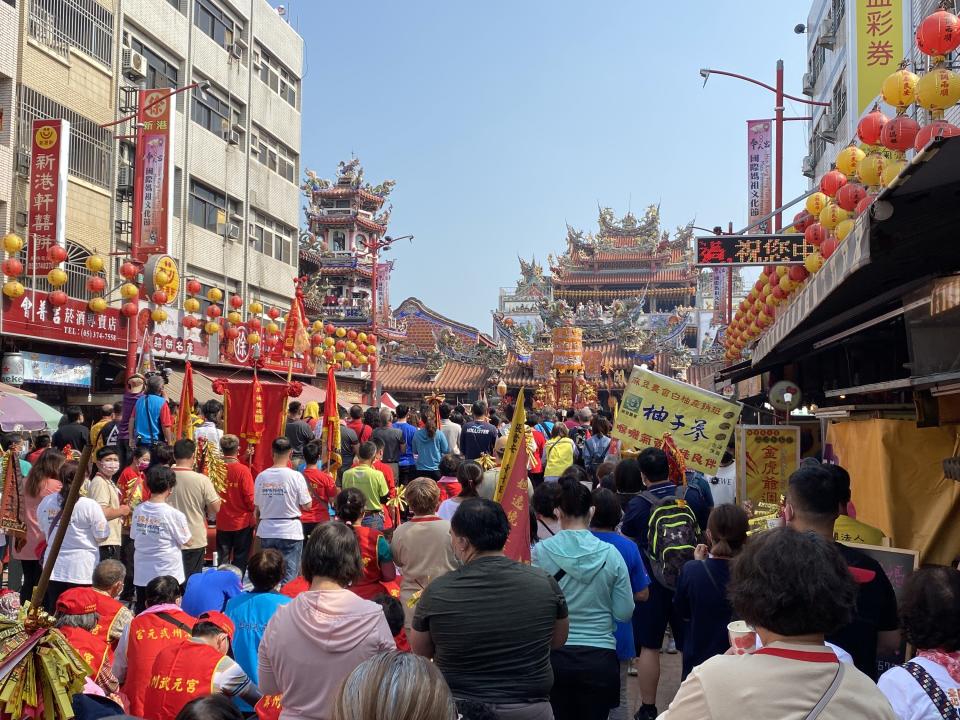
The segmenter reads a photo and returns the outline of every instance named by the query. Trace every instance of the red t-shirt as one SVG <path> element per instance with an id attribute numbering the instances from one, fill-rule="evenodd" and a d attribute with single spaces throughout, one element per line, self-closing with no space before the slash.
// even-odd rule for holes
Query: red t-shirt
<path id="1" fill-rule="evenodd" d="M 250 470 L 247 466 L 235 459 L 225 458 L 227 472 L 225 490 L 221 494 L 222 504 L 217 516 L 216 525 L 218 530 L 225 531 L 237 531 L 253 526 L 255 521 L 254 514 L 255 507 L 254 500 L 254 479 Z"/>
<path id="2" fill-rule="evenodd" d="M 395 481 L 391 466 L 380 461 L 374 461 L 372 465 L 373 468 L 380 471 L 384 476 L 389 491 L 388 494 L 390 498 L 395 498 L 397 494 Z M 384 515 L 384 529 L 391 529 L 394 525 L 393 519 L 389 509 Z"/>
<path id="3" fill-rule="evenodd" d="M 310 585 L 302 575 L 301 575 L 283 585 L 280 589 L 281 594 L 291 598 L 295 598 L 301 593 L 310 589 Z"/>
<path id="4" fill-rule="evenodd" d="M 137 487 L 139 486 L 141 495 L 141 500 L 146 501 L 150 499 L 150 492 L 146 485 L 144 475 L 141 471 L 131 466 L 127 466 L 122 470 L 117 482 L 117 485 L 120 491 L 120 503 L 128 505 L 131 503 L 132 497 Z"/>
<path id="5" fill-rule="evenodd" d="M 307 482 L 308 489 L 312 498 L 312 504 L 310 509 L 302 512 L 301 517 L 301 523 L 322 523 L 330 520 L 328 504 L 334 500 L 337 494 L 337 489 L 333 477 L 327 472 L 314 468 L 307 468 L 302 473 Z"/>
<path id="6" fill-rule="evenodd" d="M 372 427 L 364 424 L 362 420 L 358 420 L 354 421 L 346 422 L 346 426 L 354 431 L 357 435 L 360 443 L 370 440 L 372 433 Z"/>

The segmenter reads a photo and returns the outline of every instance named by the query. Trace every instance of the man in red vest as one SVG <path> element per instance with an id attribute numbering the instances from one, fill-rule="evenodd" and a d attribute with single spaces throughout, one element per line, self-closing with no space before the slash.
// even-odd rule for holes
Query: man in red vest
<path id="1" fill-rule="evenodd" d="M 179 604 L 181 592 L 179 582 L 173 576 L 159 576 L 148 583 L 145 590 L 147 609 L 135 617 L 121 637 L 117 649 L 113 669 L 116 676 L 123 685 L 123 689 L 129 700 L 131 715 L 142 717 L 144 713 L 144 701 L 155 659 L 164 648 L 181 643 L 191 637 L 191 631 L 197 620 L 180 609 Z"/>
<path id="2" fill-rule="evenodd" d="M 211 694 L 220 693 L 230 697 L 239 697 L 254 706 L 260 700 L 261 694 L 257 687 L 235 661 L 227 655 L 234 632 L 234 625 L 228 617 L 219 611 L 209 611 L 200 615 L 193 629 L 191 639 L 165 648 L 156 656 L 146 692 L 144 716 L 149 720 L 174 720 L 182 708 L 190 701 Z"/>
<path id="3" fill-rule="evenodd" d="M 123 563 L 117 560 L 108 559 L 101 562 L 95 567 L 92 580 L 98 621 L 91 632 L 110 644 L 111 649 L 115 651 L 123 632 L 133 619 L 133 615 L 129 609 L 117 600 L 123 590 L 126 573 Z"/>
<path id="4" fill-rule="evenodd" d="M 91 588 L 82 587 L 70 589 L 61 594 L 56 603 L 56 627 L 92 670 L 90 678 L 108 693 L 115 693 L 119 685 L 112 673 L 113 651 L 102 637 L 95 636 L 91 631 L 97 623 L 96 594 Z"/>

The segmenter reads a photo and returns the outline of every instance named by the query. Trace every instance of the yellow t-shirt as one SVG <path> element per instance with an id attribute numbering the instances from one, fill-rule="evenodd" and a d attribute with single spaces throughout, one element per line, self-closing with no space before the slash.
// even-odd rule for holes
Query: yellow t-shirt
<path id="1" fill-rule="evenodd" d="M 365 508 L 366 512 L 382 512 L 381 499 L 389 494 L 389 489 L 383 473 L 367 465 L 360 464 L 348 469 L 342 476 L 342 489 L 354 487 L 360 490 L 366 498 L 367 502 Z"/>
<path id="2" fill-rule="evenodd" d="M 881 545 L 885 534 L 877 528 L 868 525 L 846 515 L 840 515 L 835 522 L 834 531 L 834 537 L 837 541 L 871 545 Z"/>

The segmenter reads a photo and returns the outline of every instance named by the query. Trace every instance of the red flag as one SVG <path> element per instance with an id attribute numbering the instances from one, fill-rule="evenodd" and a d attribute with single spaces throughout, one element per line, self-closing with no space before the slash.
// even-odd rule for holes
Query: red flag
<path id="1" fill-rule="evenodd" d="M 284 336 L 282 346 L 282 352 L 285 357 L 291 357 L 295 354 L 302 355 L 310 349 L 310 341 L 307 326 L 306 314 L 301 294 L 299 290 L 285 319 Z"/>
<path id="2" fill-rule="evenodd" d="M 531 562 L 530 539 L 530 523 L 527 466 L 528 452 L 526 442 L 520 441 L 517 446 L 516 453 L 501 501 L 511 526 L 511 531 L 504 549 L 504 554 L 511 559 L 526 563 Z"/>
<path id="3" fill-rule="evenodd" d="M 179 402 L 179 407 L 175 424 L 175 438 L 178 439 L 186 437 L 192 439 L 193 435 L 193 425 L 191 417 L 194 403 L 194 392 L 192 372 L 192 364 L 188 360 L 185 365 L 183 380 Z"/>

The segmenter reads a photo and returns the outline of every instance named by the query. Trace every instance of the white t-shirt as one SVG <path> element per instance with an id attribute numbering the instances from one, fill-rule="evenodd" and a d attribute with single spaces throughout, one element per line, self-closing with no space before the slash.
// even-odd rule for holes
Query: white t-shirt
<path id="1" fill-rule="evenodd" d="M 99 560 L 99 544 L 110 535 L 110 529 L 102 508 L 97 502 L 89 498 L 79 497 L 75 506 L 50 579 L 56 581 L 87 585 L 91 584 L 93 571 Z M 42 499 L 38 506 L 37 513 L 38 523 L 42 534 L 48 538 L 48 552 L 57 528 L 51 526 L 60 511 L 60 493 L 54 493 Z"/>
<path id="2" fill-rule="evenodd" d="M 451 520 L 462 502 L 462 500 L 458 498 L 448 498 L 441 503 L 437 512 L 437 515 L 441 518 L 448 521 Z"/>
<path id="3" fill-rule="evenodd" d="M 194 430 L 194 436 L 195 440 L 199 440 L 202 436 L 204 438 L 209 442 L 213 442 L 219 451 L 219 444 L 222 437 L 223 433 L 215 424 L 205 422 Z"/>
<path id="4" fill-rule="evenodd" d="M 941 716 L 924 690 L 909 672 L 899 667 L 893 667 L 885 672 L 878 681 L 878 687 L 890 703 L 899 720 L 941 720 Z M 943 691 L 954 708 L 960 710 L 960 683 L 953 679 L 942 666 L 930 660 L 918 657 L 912 660 L 928 672 Z"/>
<path id="5" fill-rule="evenodd" d="M 720 466 L 715 476 L 708 478 L 710 488 L 714 502 L 714 506 L 718 506 L 724 504 L 736 504 L 736 463 L 734 462 L 727 466 Z"/>
<path id="6" fill-rule="evenodd" d="M 303 540 L 303 531 L 300 517 L 302 510 L 301 506 L 311 504 L 312 500 L 306 481 L 301 473 L 285 467 L 266 469 L 256 476 L 254 502 L 259 511 L 260 518 L 257 534 L 260 538 Z"/>
<path id="7" fill-rule="evenodd" d="M 130 535 L 135 544 L 134 563 L 134 585 L 144 587 L 154 578 L 165 575 L 173 576 L 182 584 L 185 579 L 181 549 L 192 537 L 184 514 L 168 504 L 146 501 L 137 506 L 132 515 Z"/>

